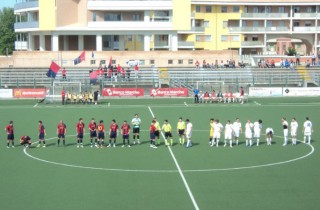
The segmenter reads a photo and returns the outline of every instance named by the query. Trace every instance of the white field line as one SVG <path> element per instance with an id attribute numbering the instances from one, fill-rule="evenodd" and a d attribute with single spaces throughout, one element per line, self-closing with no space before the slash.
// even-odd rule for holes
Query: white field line
<path id="1" fill-rule="evenodd" d="M 38 103 L 37 103 L 32 107 L 37 107 L 38 105 Z"/>
<path id="2" fill-rule="evenodd" d="M 261 104 L 255 101 L 254 102 L 255 104 L 261 106 Z"/>
<path id="3" fill-rule="evenodd" d="M 184 105 L 188 107 L 189 105 L 185 102 L 184 101 Z"/>
<path id="4" fill-rule="evenodd" d="M 199 209 L 198 205 L 188 184 L 182 171 L 178 162 L 175 157 L 175 156 L 172 151 L 170 146 L 169 148 L 168 146 L 168 149 L 174 162 L 181 177 L 186 189 L 187 189 L 187 191 L 192 202 L 196 210 L 200 210 Z M 153 118 L 155 117 L 154 113 L 153 112 L 150 107 L 150 105 L 148 108 Z M 162 137 L 165 138 L 163 133 L 161 130 Z"/>

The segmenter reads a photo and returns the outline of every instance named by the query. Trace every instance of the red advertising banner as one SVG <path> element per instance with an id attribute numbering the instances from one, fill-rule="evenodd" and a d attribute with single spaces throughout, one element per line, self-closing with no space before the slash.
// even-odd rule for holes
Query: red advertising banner
<path id="1" fill-rule="evenodd" d="M 157 97 L 187 97 L 188 95 L 188 89 L 186 88 L 159 88 L 155 89 L 150 89 L 150 96 Z"/>
<path id="2" fill-rule="evenodd" d="M 43 88 L 38 88 L 34 89 L 28 88 L 22 88 L 20 89 L 13 89 L 13 97 L 16 98 L 44 98 L 46 93 L 45 89 Z"/>
<path id="3" fill-rule="evenodd" d="M 112 96 L 119 97 L 133 97 L 144 96 L 144 89 L 140 88 L 104 88 L 102 92 L 102 96 L 108 96 L 114 97 Z"/>

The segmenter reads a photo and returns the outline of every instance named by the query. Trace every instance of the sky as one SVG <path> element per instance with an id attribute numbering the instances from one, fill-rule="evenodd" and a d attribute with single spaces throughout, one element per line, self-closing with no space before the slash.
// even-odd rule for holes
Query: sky
<path id="1" fill-rule="evenodd" d="M 4 7 L 9 7 L 13 8 L 16 1 L 17 0 L 0 0 L 0 9 L 2 9 Z"/>

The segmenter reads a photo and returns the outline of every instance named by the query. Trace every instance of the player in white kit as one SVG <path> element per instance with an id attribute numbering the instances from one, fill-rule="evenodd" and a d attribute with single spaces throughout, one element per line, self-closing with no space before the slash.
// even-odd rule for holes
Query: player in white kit
<path id="1" fill-rule="evenodd" d="M 240 133 L 242 133 L 242 126 L 240 121 L 239 118 L 236 118 L 236 119 L 232 126 L 233 130 L 233 133 L 235 144 L 238 145 Z"/>
<path id="2" fill-rule="evenodd" d="M 282 117 L 281 121 L 282 121 L 283 132 L 284 136 L 284 142 L 283 146 L 286 146 L 288 142 L 288 122 L 286 121 L 286 117 Z"/>
<path id="3" fill-rule="evenodd" d="M 232 125 L 230 121 L 231 120 L 228 120 L 226 125 L 225 126 L 225 130 L 224 134 L 225 134 L 224 142 L 224 146 L 225 148 L 227 144 L 227 140 L 229 140 L 230 146 L 231 148 L 232 146 L 232 134 L 233 130 Z"/>
<path id="4" fill-rule="evenodd" d="M 296 141 L 297 141 L 296 137 L 297 137 L 298 124 L 295 117 L 293 117 L 291 122 L 290 125 L 290 132 L 292 139 L 292 145 L 296 145 Z"/>
<path id="5" fill-rule="evenodd" d="M 249 145 L 251 148 L 252 144 L 252 131 L 253 125 L 250 120 L 247 120 L 247 123 L 245 125 L 245 132 L 246 144 L 247 148 Z"/>
<path id="6" fill-rule="evenodd" d="M 273 135 L 274 133 L 273 129 L 268 127 L 266 130 L 266 137 L 267 145 L 270 145 L 271 147 Z"/>
<path id="7" fill-rule="evenodd" d="M 186 119 L 186 135 L 187 141 L 186 148 L 191 147 L 192 145 L 191 141 L 192 131 L 193 126 L 189 119 Z"/>
<path id="8" fill-rule="evenodd" d="M 254 138 L 256 141 L 256 145 L 259 146 L 259 144 L 261 133 L 262 125 L 262 121 L 260 118 L 258 121 L 254 122 L 253 126 L 254 134 Z"/>
<path id="9" fill-rule="evenodd" d="M 303 125 L 304 140 L 304 144 L 305 143 L 311 144 L 311 135 L 313 131 L 312 127 L 312 123 L 309 119 L 309 117 L 306 117 L 306 120 Z"/>
<path id="10" fill-rule="evenodd" d="M 216 143 L 216 147 L 220 146 L 219 145 L 220 137 L 221 137 L 221 133 L 223 129 L 223 125 L 220 123 L 218 119 L 216 119 L 214 125 L 214 137 L 213 135 L 214 140 Z M 215 144 L 211 144 L 212 147 Z"/>

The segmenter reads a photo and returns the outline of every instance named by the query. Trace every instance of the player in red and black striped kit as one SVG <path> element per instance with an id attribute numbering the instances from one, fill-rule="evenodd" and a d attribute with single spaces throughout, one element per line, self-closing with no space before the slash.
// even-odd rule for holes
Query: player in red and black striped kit
<path id="1" fill-rule="evenodd" d="M 41 142 L 43 142 L 43 147 L 46 147 L 45 137 L 46 133 L 45 128 L 42 122 L 43 121 L 39 121 L 38 133 L 39 137 L 39 142 L 37 146 L 38 147 L 42 146 L 41 145 Z"/>
<path id="2" fill-rule="evenodd" d="M 111 147 L 111 143 L 113 139 L 113 147 L 116 147 L 116 141 L 118 129 L 118 124 L 117 126 L 116 121 L 117 120 L 113 119 L 111 124 L 110 126 L 109 135 L 110 139 L 109 137 L 109 143 L 107 147 Z"/>
<path id="3" fill-rule="evenodd" d="M 83 149 L 83 137 L 85 133 L 85 124 L 83 123 L 83 119 L 81 118 L 80 117 L 79 121 L 76 126 L 77 136 L 77 148 L 82 147 Z"/>
<path id="4" fill-rule="evenodd" d="M 98 146 L 100 146 L 100 148 L 103 146 L 105 137 L 105 128 L 103 123 L 103 119 L 102 121 L 101 119 L 97 127 L 98 137 Z"/>
<path id="5" fill-rule="evenodd" d="M 20 144 L 27 148 L 31 146 L 32 142 L 31 143 L 31 138 L 28 136 L 22 136 L 20 139 Z"/>
<path id="6" fill-rule="evenodd" d="M 97 130 L 96 132 L 97 126 L 94 118 L 92 118 L 92 119 L 88 126 L 90 133 L 90 139 L 91 147 L 93 147 L 93 138 L 95 138 L 95 145 L 97 148 Z"/>
<path id="7" fill-rule="evenodd" d="M 11 140 L 12 146 L 13 149 L 14 147 L 14 130 L 13 121 L 10 121 L 8 125 L 6 126 L 5 130 L 7 133 L 7 148 L 11 148 L 9 146 Z"/>
<path id="8" fill-rule="evenodd" d="M 57 131 L 58 139 L 57 144 L 59 147 L 60 141 L 61 137 L 63 141 L 63 143 L 64 147 L 65 146 L 65 142 L 66 128 L 67 128 L 65 124 L 64 124 L 62 120 L 61 120 L 58 125 L 57 127 Z"/>
<path id="9" fill-rule="evenodd" d="M 123 137 L 123 143 L 122 147 L 124 147 L 126 143 L 125 142 L 127 139 L 128 147 L 130 147 L 130 142 L 129 138 L 130 130 L 130 125 L 126 122 L 128 121 L 124 121 L 124 122 L 121 127 L 121 133 Z"/>
<path id="10" fill-rule="evenodd" d="M 154 120 L 153 119 L 149 129 L 150 133 L 150 147 L 153 148 L 157 148 L 155 145 L 155 139 L 156 135 L 155 137 L 156 127 L 155 125 L 156 121 Z"/>

